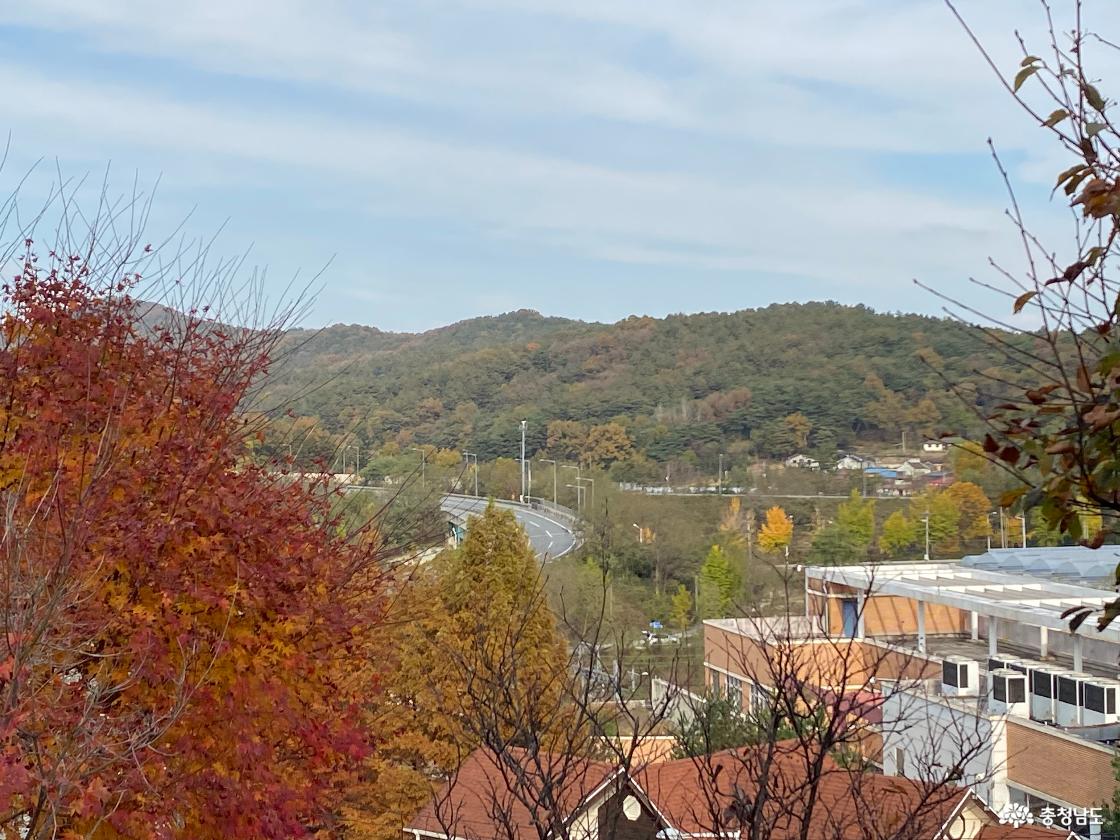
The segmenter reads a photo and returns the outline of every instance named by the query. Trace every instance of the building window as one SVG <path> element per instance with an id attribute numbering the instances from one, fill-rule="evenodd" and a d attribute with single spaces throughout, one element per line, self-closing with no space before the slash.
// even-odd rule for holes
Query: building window
<path id="1" fill-rule="evenodd" d="M 714 669 L 709 669 L 710 677 L 710 689 L 712 694 L 717 695 L 721 692 L 721 676 L 720 672 Z"/>
<path id="2" fill-rule="evenodd" d="M 770 695 L 764 686 L 754 681 L 751 686 L 751 695 L 750 699 L 751 705 L 751 711 L 756 714 L 760 714 L 768 710 L 770 699 Z"/>
<path id="3" fill-rule="evenodd" d="M 742 708 L 743 693 L 742 688 L 742 681 L 737 678 L 727 675 L 727 696 L 734 706 L 738 708 Z"/>

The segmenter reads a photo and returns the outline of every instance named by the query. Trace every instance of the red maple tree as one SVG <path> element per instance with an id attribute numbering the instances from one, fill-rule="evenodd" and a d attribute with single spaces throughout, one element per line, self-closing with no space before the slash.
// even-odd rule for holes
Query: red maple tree
<path id="1" fill-rule="evenodd" d="M 273 358 L 278 331 L 224 328 L 194 311 L 149 317 L 130 294 L 139 278 L 108 273 L 89 258 L 52 255 L 40 265 L 29 241 L 20 272 L 4 286 L 0 310 L 0 676 L 0 837 L 75 836 L 285 838 L 310 834 L 330 824 L 337 791 L 368 746 L 357 716 L 358 703 L 372 690 L 367 669 L 355 680 L 354 659 L 368 659 L 367 638 L 381 611 L 380 561 L 386 548 L 371 527 L 345 537 L 328 486 L 253 464 L 246 445 L 263 431 L 239 409 Z"/>

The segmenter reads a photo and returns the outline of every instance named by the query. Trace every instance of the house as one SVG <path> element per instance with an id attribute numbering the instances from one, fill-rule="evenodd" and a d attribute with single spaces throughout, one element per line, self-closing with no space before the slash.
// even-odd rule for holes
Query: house
<path id="1" fill-rule="evenodd" d="M 948 449 L 948 444 L 941 441 L 929 440 L 923 442 L 922 449 L 923 453 L 932 454 L 944 454 Z"/>
<path id="2" fill-rule="evenodd" d="M 797 454 L 786 459 L 784 463 L 788 467 L 816 470 L 820 469 L 820 461 L 803 454 Z"/>
<path id="3" fill-rule="evenodd" d="M 456 774 L 404 828 L 406 840 L 539 840 L 551 837 L 573 840 L 696 840 L 725 837 L 748 837 L 753 818 L 754 832 L 775 840 L 794 840 L 807 824 L 809 837 L 831 840 L 862 840 L 869 837 L 947 840 L 1060 840 L 1068 835 L 1000 824 L 1000 819 L 968 788 L 949 786 L 931 787 L 922 782 L 847 769 L 826 757 L 819 769 L 810 770 L 798 740 L 775 743 L 774 748 L 748 747 L 723 751 L 702 758 L 665 761 L 631 769 L 590 760 L 560 758 L 513 748 L 499 756 L 480 749 L 470 755 Z M 752 816 L 750 803 L 766 800 L 767 809 Z"/>
<path id="4" fill-rule="evenodd" d="M 854 471 L 863 470 L 869 467 L 875 467 L 875 460 L 871 457 L 850 453 L 841 453 L 835 465 L 835 470 Z"/>
<path id="5" fill-rule="evenodd" d="M 926 475 L 936 470 L 935 466 L 924 462 L 917 458 L 909 458 L 900 462 L 890 463 L 884 463 L 883 466 L 896 472 L 901 478 L 913 479 Z"/>
<path id="6" fill-rule="evenodd" d="M 935 488 L 943 488 L 948 486 L 953 483 L 954 478 L 951 473 L 941 470 L 936 470 L 925 475 L 922 478 L 923 483 L 927 486 Z"/>

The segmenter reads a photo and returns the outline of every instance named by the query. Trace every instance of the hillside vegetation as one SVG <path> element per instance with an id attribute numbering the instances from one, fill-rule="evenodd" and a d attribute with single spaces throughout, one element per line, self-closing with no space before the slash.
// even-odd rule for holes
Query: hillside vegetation
<path id="1" fill-rule="evenodd" d="M 296 440 L 300 458 L 336 457 L 340 444 L 353 447 L 365 457 L 402 452 L 414 446 L 476 452 L 482 461 L 517 455 L 520 419 L 528 419 L 528 450 L 605 467 L 615 463 L 618 477 L 636 479 L 664 473 L 664 463 L 714 471 L 718 452 L 728 453 L 732 462 L 808 451 L 830 456 L 837 448 L 898 442 L 905 432 L 913 444 L 923 434 L 976 431 L 976 422 L 966 403 L 947 389 L 950 381 L 983 403 L 980 386 L 999 358 L 970 327 L 948 320 L 912 315 L 881 315 L 865 307 L 810 302 L 737 312 L 630 318 L 610 325 L 544 317 L 532 310 L 474 319 L 420 334 L 386 333 L 371 327 L 338 325 L 318 332 L 294 331 L 286 339 L 287 354 L 267 384 L 268 401 L 286 405 L 296 416 L 287 439 L 282 434 L 268 444 L 277 450 Z"/>

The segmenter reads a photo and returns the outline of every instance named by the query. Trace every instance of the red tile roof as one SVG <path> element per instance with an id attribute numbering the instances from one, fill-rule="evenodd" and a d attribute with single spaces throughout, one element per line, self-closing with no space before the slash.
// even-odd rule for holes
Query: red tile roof
<path id="1" fill-rule="evenodd" d="M 636 773 L 633 780 L 668 826 L 691 835 L 710 835 L 735 830 L 750 817 L 742 810 L 765 790 L 768 801 L 762 812 L 766 836 L 772 840 L 796 838 L 808 809 L 810 790 L 817 796 L 810 815 L 811 837 L 832 840 L 871 840 L 907 838 L 932 840 L 969 794 L 965 789 L 928 786 L 912 780 L 848 770 L 825 757 L 818 785 L 809 786 L 806 757 L 795 741 L 778 744 L 767 771 L 762 770 L 767 756 L 765 748 L 743 748 L 696 759 L 683 759 L 651 765 Z M 619 771 L 606 763 L 577 759 L 562 759 L 516 751 L 502 763 L 481 749 L 470 756 L 456 775 L 411 822 L 408 828 L 470 840 L 538 840 L 542 831 L 555 835 L 555 827 L 544 824 L 552 810 L 545 800 L 551 797 L 559 820 L 565 822 L 577 812 L 581 803 Z M 1013 834 L 1007 840 L 1036 840 L 1032 834 Z M 1001 835 L 983 835 L 983 840 L 1005 840 Z M 1053 834 L 1040 835 L 1038 840 L 1056 840 Z"/>
<path id="2" fill-rule="evenodd" d="M 551 813 L 556 813 L 559 820 L 566 821 L 586 798 L 618 771 L 611 764 L 576 758 L 565 759 L 544 754 L 534 754 L 518 749 L 509 751 L 501 759 L 486 750 L 480 749 L 472 753 L 461 766 L 451 782 L 443 786 L 409 824 L 408 828 L 471 840 L 478 838 L 502 838 L 506 840 L 539 840 L 538 820 L 546 826 Z"/>
<path id="3" fill-rule="evenodd" d="M 869 840 L 880 837 L 912 836 L 916 838 L 933 838 L 968 794 L 964 788 L 927 786 L 915 781 L 845 769 L 825 757 L 816 786 L 808 784 L 810 760 L 794 742 L 778 744 L 767 767 L 767 752 L 763 747 L 732 750 L 697 759 L 687 759 L 655 765 L 642 772 L 637 781 L 664 817 L 677 829 L 692 834 L 716 834 L 732 830 L 752 818 L 744 810 L 764 792 L 768 803 L 762 810 L 761 825 L 771 840 L 797 837 L 806 817 L 812 825 L 810 836 L 840 840 Z M 817 796 L 809 813 L 810 796 Z M 910 820 L 911 829 L 902 821 Z"/>
<path id="4" fill-rule="evenodd" d="M 982 827 L 977 840 L 1067 840 L 1075 836 L 1069 831 L 1033 825 L 1023 825 L 1018 828 L 1008 825 L 994 825 Z"/>

